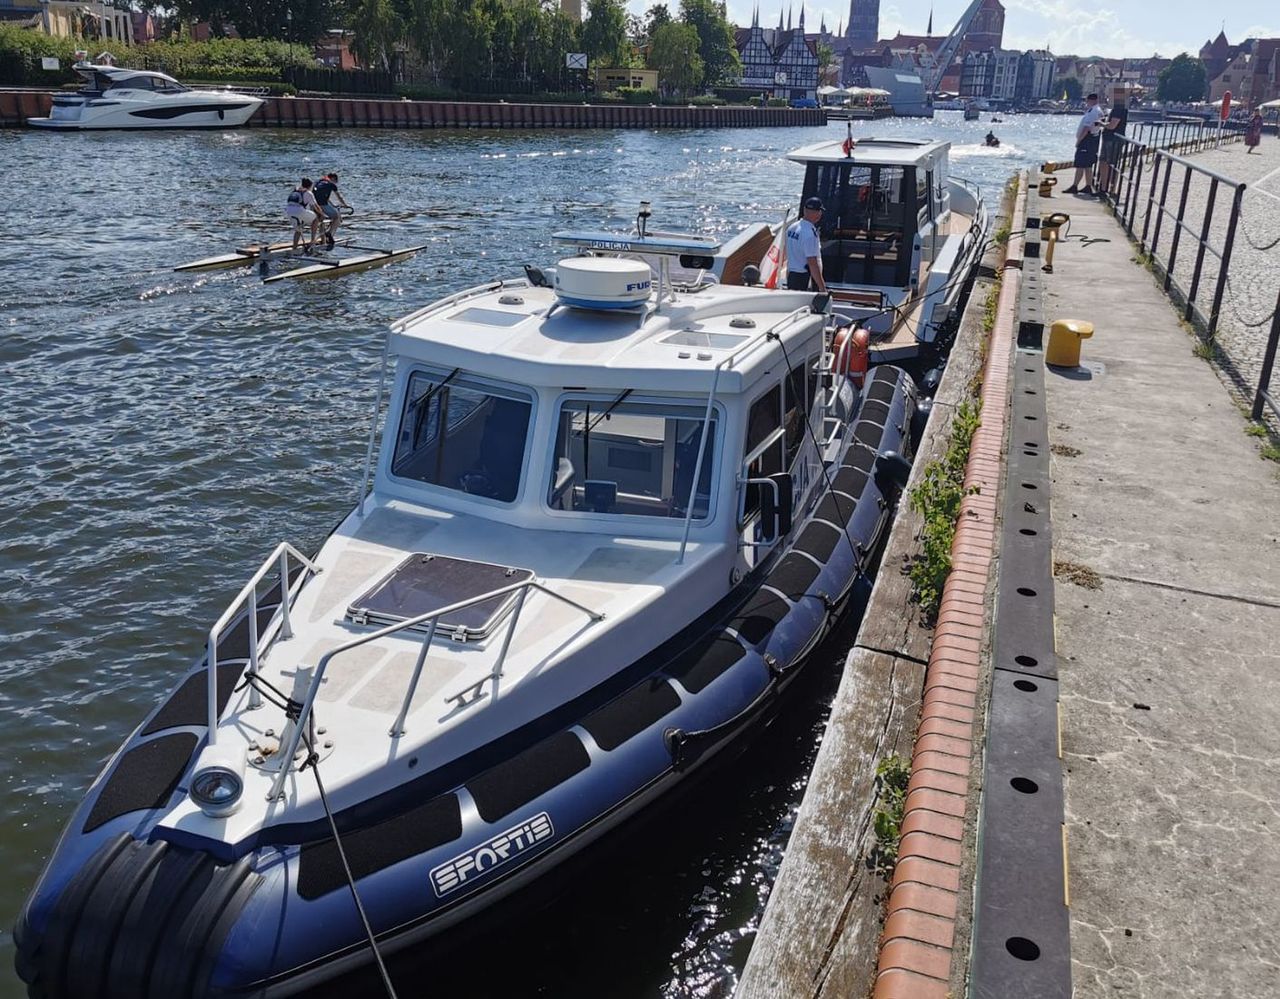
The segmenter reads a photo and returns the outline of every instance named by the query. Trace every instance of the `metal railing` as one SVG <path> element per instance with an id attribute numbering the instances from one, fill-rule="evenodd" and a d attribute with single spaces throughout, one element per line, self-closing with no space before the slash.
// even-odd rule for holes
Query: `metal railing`
<path id="1" fill-rule="evenodd" d="M 1210 338 L 1217 330 L 1246 184 L 1195 163 L 1163 148 L 1156 148 L 1119 136 L 1119 149 L 1103 192 L 1129 236 L 1138 242 L 1143 254 L 1163 273 L 1162 282 L 1165 292 L 1176 291 L 1184 300 L 1184 319 L 1199 318 Z M 1206 254 L 1217 257 L 1218 265 L 1212 301 L 1207 315 L 1197 303 Z M 1174 275 L 1185 232 L 1195 241 L 1195 260 L 1189 283 L 1184 289 Z M 1224 240 L 1216 246 L 1212 238 L 1214 211 L 1220 188 L 1226 187 L 1231 199 Z M 1203 213 L 1193 222 L 1186 217 L 1189 197 L 1195 178 L 1209 181 Z M 1166 259 L 1160 257 L 1162 235 L 1167 234 L 1166 219 L 1172 228 Z M 1182 189 L 1174 191 L 1176 209 L 1171 205 L 1171 189 L 1176 170 Z M 1139 204 L 1145 202 L 1140 235 L 1136 230 Z M 1149 172 L 1149 182 L 1144 181 L 1143 172 Z"/>
<path id="2" fill-rule="evenodd" d="M 280 751 L 280 768 L 267 795 L 267 801 L 274 801 L 280 796 L 286 779 L 299 748 L 299 744 L 329 663 L 337 655 L 363 645 L 425 624 L 429 626 L 423 641 L 401 706 L 389 734 L 394 739 L 404 735 L 406 720 L 440 618 L 490 600 L 518 592 L 515 606 L 511 612 L 511 619 L 495 664 L 489 674 L 446 700 L 461 698 L 469 691 L 501 677 L 505 660 L 529 589 L 537 590 L 586 614 L 593 623 L 602 620 L 604 616 L 567 597 L 557 593 L 535 580 L 531 579 L 499 588 L 405 620 L 351 640 L 325 653 L 319 660 L 296 719 L 291 721 L 292 728 L 287 743 Z M 461 707 L 476 702 L 475 698 L 460 702 Z"/>
<path id="3" fill-rule="evenodd" d="M 289 562 L 291 557 L 314 575 L 322 570 L 293 546 L 282 542 L 264 561 L 209 631 L 207 643 L 207 666 L 208 670 L 207 707 L 208 745 L 216 745 L 219 715 L 217 673 L 218 669 L 218 644 L 223 631 L 247 604 L 248 656 L 250 674 L 257 674 L 262 652 L 259 647 L 258 597 L 257 587 L 273 568 L 279 568 L 280 603 L 278 610 L 281 625 L 276 637 L 287 639 L 291 637 L 290 606 L 294 596 L 294 588 L 290 581 Z M 250 708 L 261 707 L 261 695 L 251 684 Z M 298 589 L 305 582 L 299 574 Z M 268 630 L 275 619 L 274 615 L 268 623 Z"/>
<path id="4" fill-rule="evenodd" d="M 1165 292 L 1175 291 L 1184 298 L 1183 317 L 1201 321 L 1206 339 L 1215 339 L 1230 277 L 1229 270 L 1248 185 L 1173 154 L 1170 150 L 1143 143 L 1136 138 L 1117 137 L 1119 148 L 1104 195 L 1109 201 L 1116 218 L 1154 266 L 1163 272 L 1161 279 Z M 1260 421 L 1265 405 L 1280 419 L 1280 401 L 1273 397 L 1270 386 L 1280 339 L 1280 296 L 1270 319 L 1270 330 L 1252 405 L 1251 418 Z M 1195 238 L 1195 259 L 1188 288 L 1183 289 L 1174 275 L 1183 232 Z M 1197 303 L 1206 254 L 1217 257 L 1218 268 L 1207 316 Z M 1221 187 L 1228 189 L 1230 199 L 1224 236 L 1220 247 L 1211 240 L 1215 208 Z M 1187 220 L 1187 207 L 1192 184 L 1195 177 L 1208 181 L 1203 213 L 1198 220 Z M 1174 228 L 1166 260 L 1159 258 L 1160 241 L 1166 218 Z M 1214 143 L 1168 131 L 1162 138 L 1189 142 L 1192 148 L 1207 148 Z M 1243 134 L 1237 130 L 1222 133 L 1222 143 L 1239 140 Z M 1256 328 L 1267 324 L 1268 320 L 1246 324 Z M 1207 126 L 1205 130 L 1216 138 L 1216 127 Z M 1140 230 L 1138 216 L 1140 204 L 1143 208 Z M 1180 181 L 1181 191 L 1170 191 Z M 1240 387 L 1247 392 L 1248 381 Z"/>
<path id="5" fill-rule="evenodd" d="M 1256 421 L 1262 419 L 1264 402 L 1270 409 L 1273 415 L 1280 421 L 1280 403 L 1271 395 L 1270 386 L 1278 345 L 1280 345 L 1280 293 L 1278 293 L 1275 310 L 1272 315 L 1271 325 L 1258 385 L 1255 394 L 1250 417 Z"/>

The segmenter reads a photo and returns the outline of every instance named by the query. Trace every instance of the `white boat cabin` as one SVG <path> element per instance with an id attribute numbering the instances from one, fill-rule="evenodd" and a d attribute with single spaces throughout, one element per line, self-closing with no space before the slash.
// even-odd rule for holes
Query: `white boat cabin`
<path id="1" fill-rule="evenodd" d="M 848 155 L 841 141 L 825 142 L 793 151 L 788 158 L 806 167 L 799 203 L 816 195 L 825 207 L 819 227 L 824 278 L 832 292 L 836 311 L 888 341 L 877 347 L 880 360 L 908 356 L 919 342 L 931 342 L 959 295 L 956 285 L 964 281 L 977 233 L 986 226 L 978 193 L 948 176 L 949 142 L 871 138 L 859 140 Z"/>

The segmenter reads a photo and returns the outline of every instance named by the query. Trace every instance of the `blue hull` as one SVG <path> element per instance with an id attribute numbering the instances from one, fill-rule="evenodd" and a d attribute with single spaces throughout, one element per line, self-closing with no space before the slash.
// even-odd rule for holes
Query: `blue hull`
<path id="1" fill-rule="evenodd" d="M 557 866 L 668 791 L 769 716 L 778 694 L 795 678 L 815 645 L 831 630 L 856 587 L 865 591 L 898 491 L 878 461 L 877 452 L 907 453 L 916 392 L 909 378 L 895 367 L 874 368 L 843 462 L 828 469 L 831 488 L 823 487 L 772 558 L 707 615 L 637 661 L 603 687 L 479 751 L 336 816 L 364 905 L 386 952 L 424 940 L 480 914 Z M 34 996 L 166 997 L 294 994 L 369 961 L 369 952 L 328 827 L 315 823 L 267 827 L 256 842 L 236 847 L 161 840 L 154 822 L 184 790 L 184 777 L 204 741 L 202 668 L 199 664 L 114 757 L 78 809 L 14 928 L 18 971 Z M 234 655 L 246 629 L 243 622 L 219 643 L 228 698 L 245 665 Z M 275 609 L 269 599 L 258 612 L 267 620 Z"/>

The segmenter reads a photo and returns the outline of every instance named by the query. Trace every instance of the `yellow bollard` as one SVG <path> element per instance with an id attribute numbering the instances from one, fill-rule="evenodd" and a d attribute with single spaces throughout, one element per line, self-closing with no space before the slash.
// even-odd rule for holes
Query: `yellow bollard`
<path id="1" fill-rule="evenodd" d="M 1051 197 L 1052 188 L 1057 185 L 1057 178 L 1052 176 L 1041 177 L 1039 184 L 1039 188 L 1038 193 L 1041 198 L 1047 198 Z"/>
<path id="2" fill-rule="evenodd" d="M 1051 324 L 1049 342 L 1045 355 L 1045 363 L 1052 366 L 1065 367 L 1074 367 L 1079 366 L 1082 340 L 1093 336 L 1094 330 L 1093 324 L 1085 321 L 1068 319 L 1055 321 Z"/>
<path id="3" fill-rule="evenodd" d="M 1042 218 L 1041 231 L 1046 245 L 1044 263 L 1041 270 L 1048 273 L 1053 273 L 1053 260 L 1056 244 L 1062 237 L 1059 229 L 1070 224 L 1070 216 L 1065 213 L 1056 212 Z"/>

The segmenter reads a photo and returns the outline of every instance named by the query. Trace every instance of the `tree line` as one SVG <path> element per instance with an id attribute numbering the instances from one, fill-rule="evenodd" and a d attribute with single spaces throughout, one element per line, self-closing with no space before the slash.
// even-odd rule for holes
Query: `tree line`
<path id="1" fill-rule="evenodd" d="M 524 82 L 551 88 L 564 79 L 565 57 L 570 52 L 586 53 L 594 66 L 647 67 L 658 70 L 664 89 L 684 94 L 701 86 L 732 82 L 742 70 L 724 3 L 717 0 L 681 0 L 675 13 L 664 3 L 655 3 L 642 17 L 629 14 L 622 0 L 588 0 L 581 25 L 564 14 L 557 0 L 177 0 L 162 7 L 184 21 L 208 21 L 217 34 L 233 26 L 241 36 L 311 43 L 336 26 L 353 31 L 352 50 L 367 68 L 397 71 L 411 65 L 429 75 L 461 79 L 481 77 Z"/>

